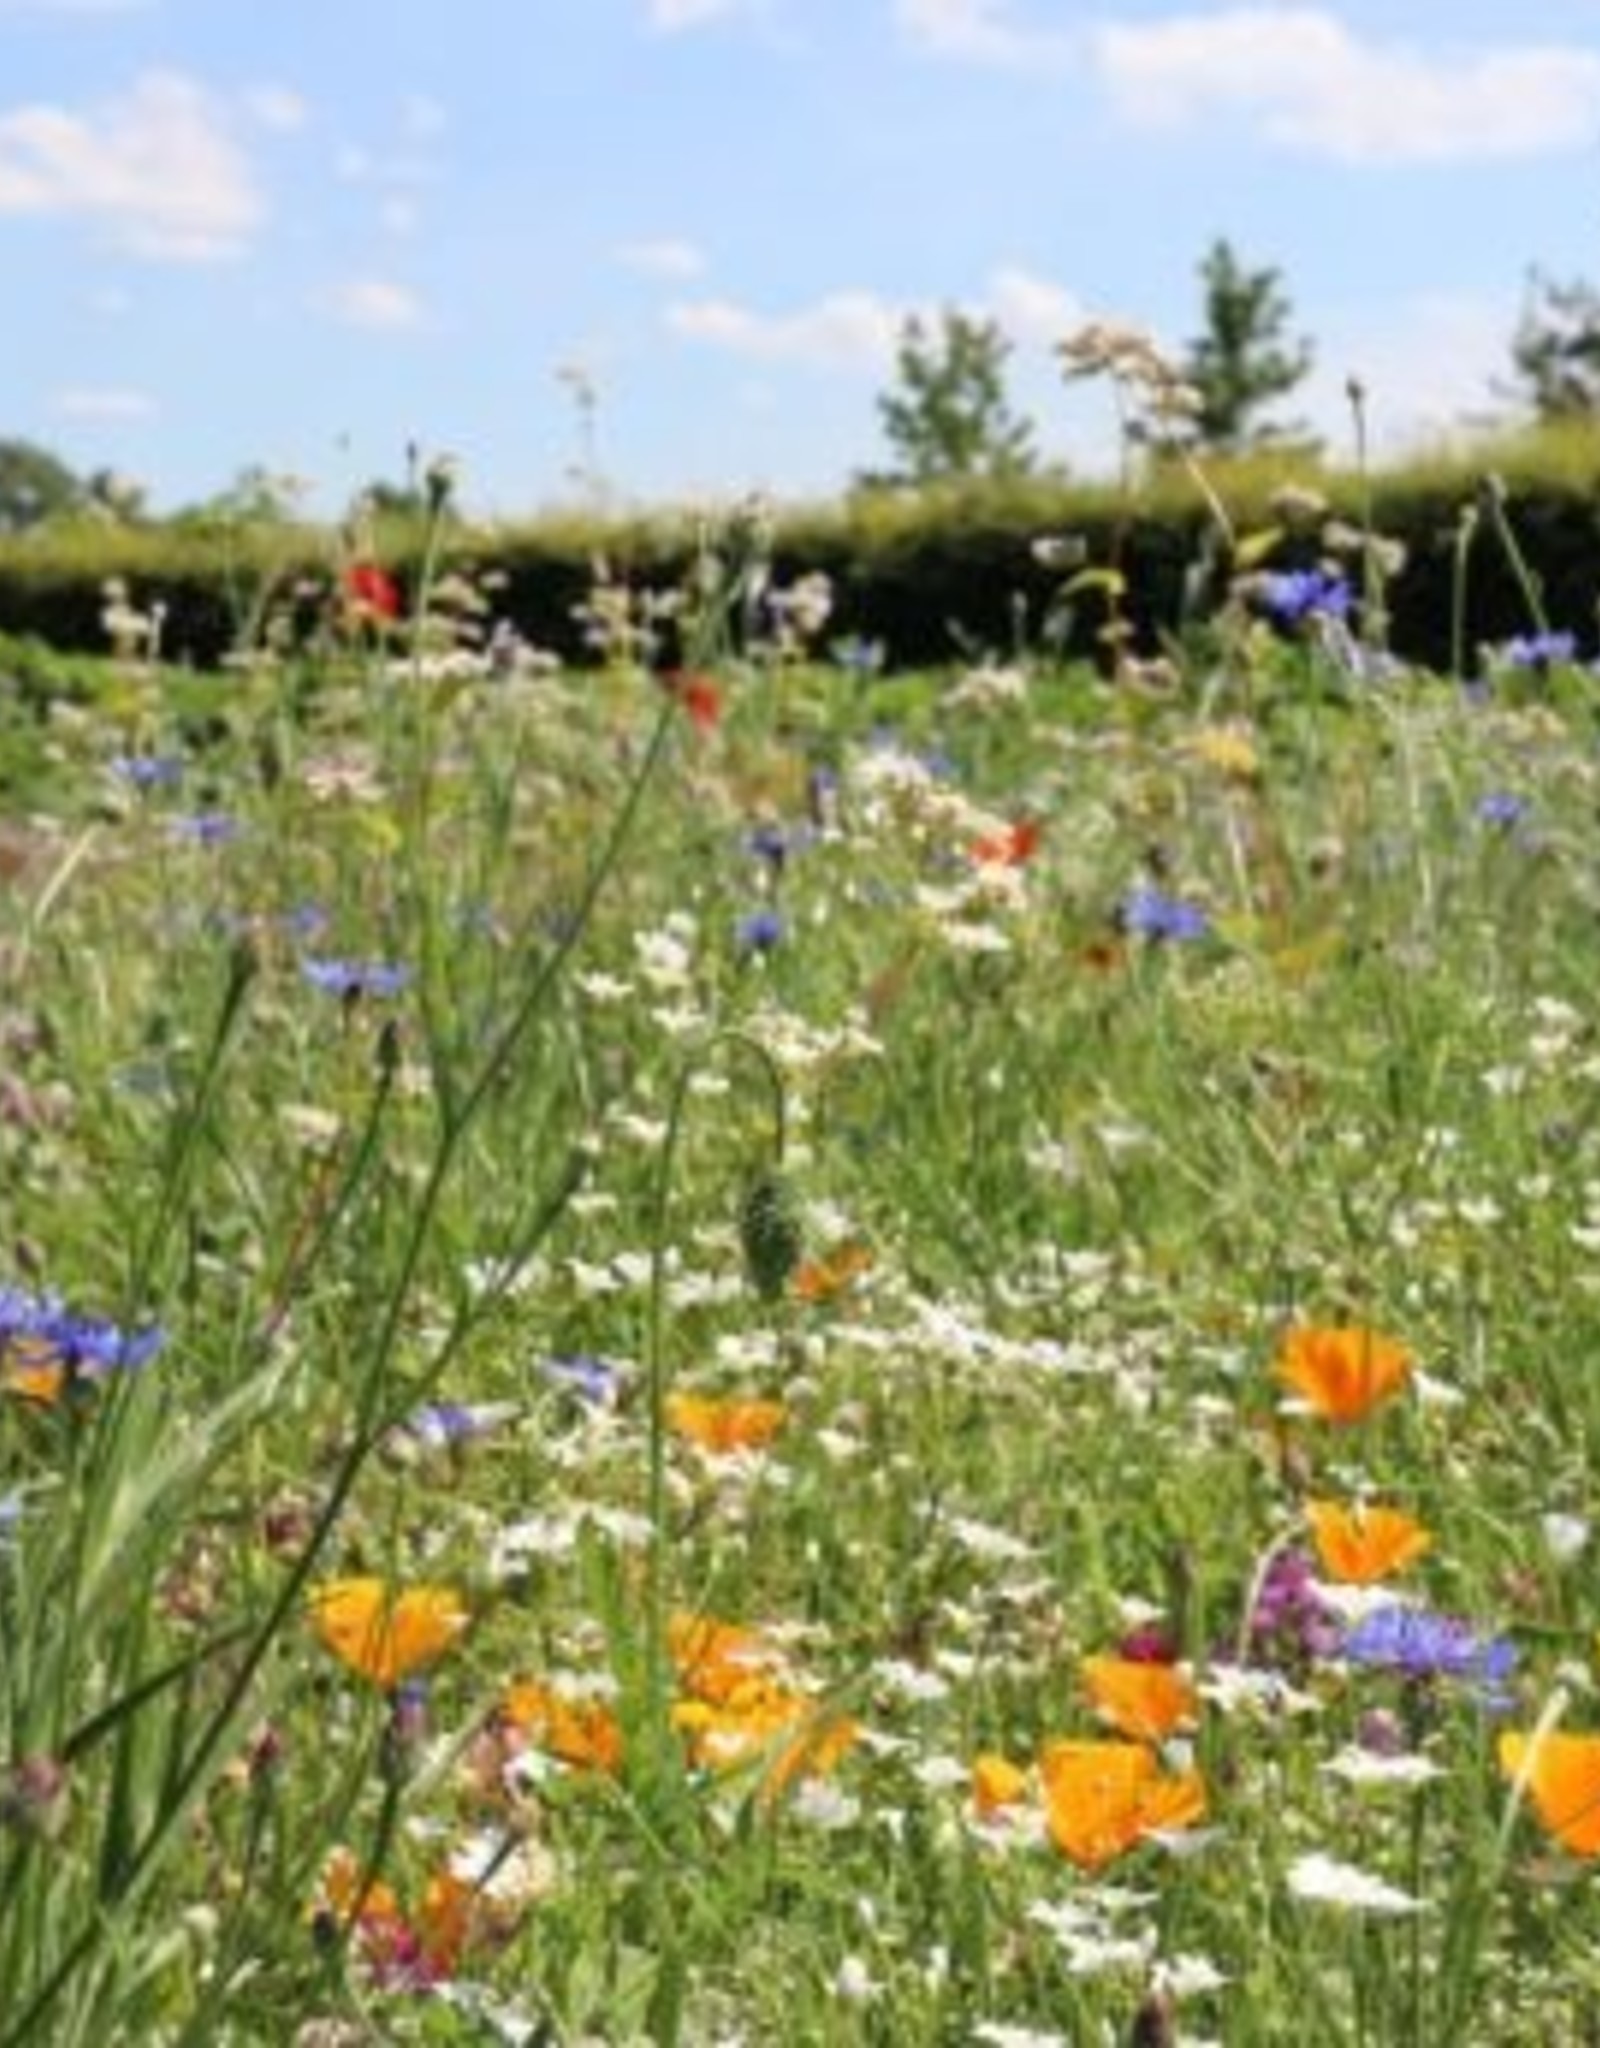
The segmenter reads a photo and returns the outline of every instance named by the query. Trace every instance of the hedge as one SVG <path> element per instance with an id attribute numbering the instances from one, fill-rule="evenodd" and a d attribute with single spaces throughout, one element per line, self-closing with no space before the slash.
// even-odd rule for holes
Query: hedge
<path id="1" fill-rule="evenodd" d="M 1152 469 L 1135 494 L 1046 478 L 913 494 L 867 491 L 828 506 L 779 508 L 774 521 L 774 570 L 780 580 L 822 570 L 835 585 L 831 635 L 882 642 L 894 667 L 947 663 L 979 650 L 1003 655 L 1039 633 L 1063 579 L 1036 559 L 1032 544 L 1043 534 L 1079 536 L 1092 564 L 1118 564 L 1128 580 L 1127 616 L 1145 652 L 1183 627 L 1194 565 L 1217 531 L 1193 476 L 1170 464 Z M 1439 668 L 1448 665 L 1460 522 L 1488 474 L 1500 478 L 1507 518 L 1540 589 L 1549 624 L 1575 633 L 1585 655 L 1594 653 L 1600 580 L 1600 430 L 1585 428 L 1491 443 L 1380 473 L 1367 484 L 1347 473 L 1299 470 L 1342 519 L 1359 525 L 1369 489 L 1373 529 L 1404 544 L 1406 564 L 1388 589 L 1390 643 L 1397 655 Z M 104 650 L 104 580 L 122 577 L 133 603 L 165 606 L 164 653 L 199 668 L 213 668 L 258 623 L 262 606 L 306 583 L 327 590 L 341 558 L 334 530 L 283 527 L 245 535 L 159 527 L 41 532 L 0 543 L 0 633 L 36 636 L 64 650 Z M 596 555 L 633 584 L 664 586 L 679 580 L 693 552 L 697 522 L 686 512 L 609 518 L 556 516 L 512 526 L 452 528 L 444 551 L 447 563 L 497 572 L 493 609 L 538 644 L 572 660 L 585 653 L 576 607 L 588 591 Z M 1501 641 L 1532 626 L 1522 587 L 1489 519 L 1480 519 L 1468 552 L 1465 622 L 1468 647 Z M 1212 479 L 1240 534 L 1272 525 L 1271 492 L 1292 475 L 1287 459 L 1270 457 L 1219 468 Z M 417 531 L 390 526 L 378 551 L 404 586 L 418 574 Z M 1104 612 L 1087 601 L 1074 614 L 1073 648 L 1091 651 Z M 1297 545 L 1288 538 L 1267 560 L 1293 562 Z"/>

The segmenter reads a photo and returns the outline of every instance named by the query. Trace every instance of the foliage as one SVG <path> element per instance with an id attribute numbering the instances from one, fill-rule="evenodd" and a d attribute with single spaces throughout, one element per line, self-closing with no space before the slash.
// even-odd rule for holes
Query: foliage
<path id="1" fill-rule="evenodd" d="M 1293 427 L 1260 418 L 1261 414 L 1300 385 L 1311 368 L 1314 354 L 1308 341 L 1287 342 L 1292 309 L 1278 270 L 1270 266 L 1255 270 L 1245 267 L 1226 238 L 1213 242 L 1199 267 L 1203 290 L 1203 333 L 1189 345 L 1183 372 L 1200 397 L 1195 426 L 1202 443 L 1214 449 L 1231 450 L 1296 433 Z"/>
<path id="2" fill-rule="evenodd" d="M 1600 292 L 1583 280 L 1556 281 L 1535 270 L 1529 280 L 1527 300 L 1511 346 L 1518 390 L 1540 419 L 1592 421 L 1600 409 Z"/>
<path id="3" fill-rule="evenodd" d="M 17 534 L 80 510 L 85 498 L 84 484 L 58 456 L 33 442 L 14 437 L 0 440 L 0 534 Z"/>
<path id="4" fill-rule="evenodd" d="M 1005 369 L 1012 347 L 996 322 L 945 307 L 934 324 L 915 314 L 904 321 L 897 345 L 894 386 L 878 398 L 881 426 L 898 460 L 895 468 L 877 481 L 922 485 L 954 479 L 1001 478 L 1026 472 L 1033 466 L 1032 429 L 1010 411 L 1005 390 Z"/>

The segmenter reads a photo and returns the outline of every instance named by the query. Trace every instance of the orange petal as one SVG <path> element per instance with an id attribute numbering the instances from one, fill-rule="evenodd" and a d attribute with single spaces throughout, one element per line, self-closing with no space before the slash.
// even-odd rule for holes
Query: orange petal
<path id="1" fill-rule="evenodd" d="M 385 1691 L 436 1662 L 466 1627 L 469 1617 L 463 1598 L 451 1589 L 423 1586 L 396 1594 L 377 1577 L 355 1577 L 328 1582 L 311 1593 L 312 1625 L 323 1644 L 348 1667 Z"/>
<path id="2" fill-rule="evenodd" d="M 1400 1342 L 1363 1327 L 1300 1326 L 1284 1333 L 1276 1366 L 1280 1379 L 1322 1419 L 1340 1423 L 1356 1423 L 1400 1390 L 1411 1371 L 1412 1355 Z"/>
<path id="3" fill-rule="evenodd" d="M 1359 1503 L 1350 1509 L 1329 1501 L 1307 1501 L 1305 1510 L 1323 1572 L 1330 1580 L 1363 1586 L 1377 1583 L 1406 1568 L 1431 1547 L 1432 1537 L 1423 1525 L 1399 1510 Z"/>
<path id="4" fill-rule="evenodd" d="M 1170 1664 L 1094 1655 L 1084 1660 L 1081 1668 L 1090 1701 L 1098 1715 L 1121 1733 L 1136 1740 L 1160 1743 L 1180 1727 L 1193 1724 L 1199 1707 L 1194 1688 L 1186 1676 Z"/>
<path id="5" fill-rule="evenodd" d="M 1600 1856 L 1600 1736 L 1549 1732 L 1535 1736 L 1507 1730 L 1499 1739 L 1500 1770 L 1511 1780 L 1525 1773 L 1529 1795 L 1541 1823 L 1569 1852 L 1582 1857 Z"/>

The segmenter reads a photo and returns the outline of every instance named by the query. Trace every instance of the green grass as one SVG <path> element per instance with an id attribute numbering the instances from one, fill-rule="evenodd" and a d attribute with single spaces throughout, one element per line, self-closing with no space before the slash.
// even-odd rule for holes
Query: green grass
<path id="1" fill-rule="evenodd" d="M 1166 695 L 1027 656 L 1023 700 L 953 709 L 950 674 L 856 680 L 740 642 L 740 559 L 710 585 L 694 648 L 727 700 L 707 732 L 634 669 L 428 682 L 360 634 L 211 685 L 127 666 L 68 665 L 2 701 L 10 834 L 0 920 L 0 1283 L 13 1331 L 43 1297 L 166 1340 L 137 1370 L 79 1368 L 45 1400 L 24 1369 L 74 1360 L 61 1341 L 0 1346 L 0 1493 L 15 1497 L 0 1556 L 0 2044 L 552 2041 L 856 2044 L 1154 2041 L 1169 1996 L 1185 2043 L 1531 2047 L 1600 2026 L 1592 1873 L 1513 1802 L 1495 1747 L 1565 1692 L 1567 1728 L 1598 1727 L 1592 1546 L 1565 1553 L 1544 1518 L 1589 1516 L 1600 1431 L 1600 1153 L 1592 677 L 1503 677 L 1483 699 L 1424 675 L 1364 686 L 1324 647 L 1225 619 Z M 1403 1588 L 1518 1652 L 1503 1703 L 1463 1678 L 1410 1679 L 1249 1628 L 1274 1553 L 1308 1546 L 1304 1502 L 1365 1496 L 1412 1512 L 1434 1536 Z M 1162 1763 L 1204 1777 L 1205 1825 L 1082 1867 L 1047 1838 L 1036 1761 L 1049 1743 L 1100 1736 L 1082 1671 L 1144 1619 L 1186 1660 L 1204 1704 Z M 415 1698 L 365 1679 L 317 1638 L 318 1589 L 360 1576 L 455 1595 L 471 1616 Z M 1275 1363 L 1287 1328 L 1365 1325 L 1403 1341 L 1419 1369 L 1392 1402 L 1348 1425 L 1287 1413 Z M 507 1715 L 515 1683 L 568 1684 L 614 1713 L 625 1754 L 616 1773 L 564 1761 L 548 1726 Z M 782 1403 L 783 1426 L 765 1451 L 710 1453 L 681 1434 L 681 1393 Z M 759 1632 L 782 1671 L 679 1668 L 668 1619 L 692 1611 Z M 1402 1918 L 1301 1898 L 1289 1874 L 1312 1853 L 1360 1868 L 1420 1905 Z M 693 1737 L 733 1690 L 744 1707 L 812 1704 L 723 1771 Z M 1429 1783 L 1354 1791 L 1325 1766 L 1362 1743 L 1436 1764 Z M 304 958 L 409 970 L 398 993 L 339 996 L 306 978 Z M 1204 933 L 1162 939 L 1124 928 L 1136 888 L 1204 912 Z M 986 1819 L 971 1774 L 983 1754 L 1026 1772 L 1024 1801 Z M 824 1772 L 774 1770 L 801 1732 L 854 1734 Z M 482 1430 L 446 1444 L 415 1419 L 434 1401 L 471 1405 Z M 774 1177 L 799 1247 L 766 1215 L 751 1271 L 751 1186 Z M 616 1398 L 597 1408 L 551 1360 L 604 1360 Z M 170 755 L 181 779 L 140 791 L 112 761 Z M 1015 866 L 973 856 L 1024 819 L 1039 845 Z M 456 1857 L 466 1932 L 451 1934 L 439 1880 Z M 782 919 L 769 951 L 747 942 L 757 909 Z"/>

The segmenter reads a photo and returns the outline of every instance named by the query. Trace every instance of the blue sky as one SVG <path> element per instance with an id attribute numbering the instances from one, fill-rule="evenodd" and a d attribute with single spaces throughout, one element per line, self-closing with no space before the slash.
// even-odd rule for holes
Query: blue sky
<path id="1" fill-rule="evenodd" d="M 1083 469 L 1106 461 L 1110 430 L 1104 396 L 1060 383 L 1049 344 L 1087 317 L 1126 318 L 1178 347 L 1196 331 L 1199 256 L 1221 234 L 1252 264 L 1277 264 L 1319 361 L 1295 408 L 1339 443 L 1347 375 L 1368 383 L 1379 448 L 1394 448 L 1491 409 L 1529 268 L 1600 278 L 1600 8 L 1591 0 L 1331 0 L 1245 5 L 1166 0 L 232 0 L 0 0 L 0 274 L 6 279 L 1 428 L 143 479 L 165 507 L 219 490 L 247 463 L 306 477 L 326 508 L 372 476 L 400 474 L 407 440 L 460 457 L 470 504 L 506 515 L 576 498 L 587 457 L 578 392 L 592 391 L 593 458 L 608 491 L 630 502 L 764 490 L 822 496 L 886 457 L 874 409 L 904 316 L 951 303 L 997 318 L 1014 340 L 1013 392 L 1046 453 Z"/>

